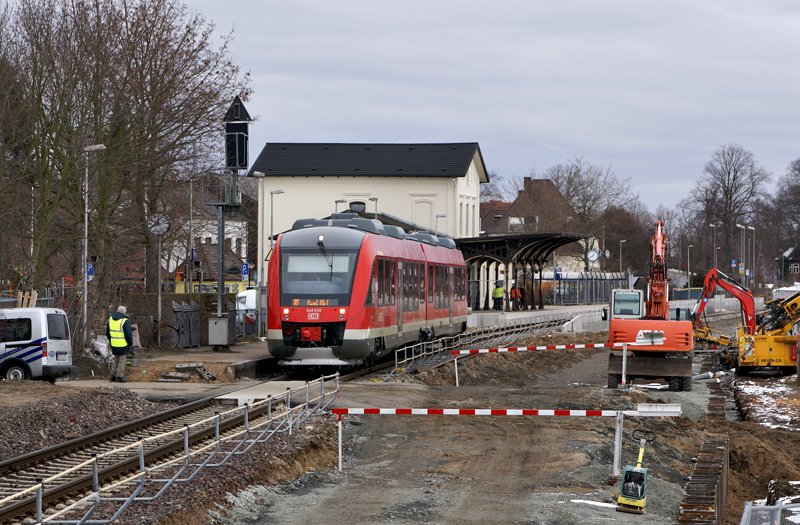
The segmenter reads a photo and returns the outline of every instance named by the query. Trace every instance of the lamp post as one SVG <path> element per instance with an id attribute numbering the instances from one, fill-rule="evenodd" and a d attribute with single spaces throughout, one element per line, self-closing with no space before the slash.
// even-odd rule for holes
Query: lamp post
<path id="1" fill-rule="evenodd" d="M 378 197 L 369 197 L 369 200 L 373 202 L 374 202 L 374 219 L 377 219 L 377 207 Z"/>
<path id="2" fill-rule="evenodd" d="M 751 269 L 752 289 L 755 290 L 757 285 L 756 284 L 756 251 L 755 226 L 748 226 L 747 230 L 752 230 L 752 246 Z"/>
<path id="3" fill-rule="evenodd" d="M 745 241 L 745 233 L 746 227 L 743 225 L 737 223 L 736 226 L 737 228 L 741 229 L 740 244 L 740 258 L 739 262 L 740 268 L 739 272 L 746 287 L 746 281 L 745 270 L 746 266 L 745 261 L 745 249 L 744 245 Z"/>
<path id="4" fill-rule="evenodd" d="M 623 270 L 622 257 L 622 244 L 627 242 L 628 241 L 624 239 L 619 241 L 619 248 L 620 268 L 620 272 L 621 274 Z"/>
<path id="5" fill-rule="evenodd" d="M 82 344 L 85 345 L 87 337 L 88 311 L 88 269 L 87 265 L 88 261 L 88 223 L 89 177 L 88 156 L 89 152 L 95 152 L 105 150 L 105 144 L 95 144 L 86 146 L 83 150 L 85 157 L 85 174 L 83 187 L 84 207 L 84 225 L 83 248 L 83 258 L 82 271 L 83 291 L 82 320 L 83 324 L 82 329 Z"/>
<path id="6" fill-rule="evenodd" d="M 717 268 L 716 233 L 717 224 L 710 223 L 709 226 L 712 230 L 712 242 L 711 246 L 713 251 L 712 258 L 712 263 L 714 268 Z"/>
<path id="7" fill-rule="evenodd" d="M 285 193 L 282 189 L 270 190 L 270 251 L 269 255 L 271 256 L 271 253 L 274 245 L 273 234 L 274 207 L 273 203 L 274 201 L 274 195 L 277 195 Z"/>
<path id="8" fill-rule="evenodd" d="M 690 261 L 690 251 L 693 246 L 693 244 L 689 244 L 687 248 L 687 289 L 691 287 Z"/>
<path id="9" fill-rule="evenodd" d="M 333 202 L 335 202 L 335 213 L 338 213 L 338 205 L 344 203 L 348 202 L 347 201 L 346 199 L 337 199 Z"/>
<path id="10" fill-rule="evenodd" d="M 258 322 L 257 331 L 257 336 L 262 337 L 264 333 L 266 307 L 266 269 L 264 249 L 265 247 L 263 235 L 265 229 L 264 220 L 264 209 L 266 205 L 264 196 L 265 178 L 266 174 L 259 171 L 254 171 L 252 175 L 258 179 L 259 200 L 258 231 L 257 251 L 258 255 L 258 263 L 257 267 L 258 273 L 258 291 L 256 305 Z"/>
<path id="11" fill-rule="evenodd" d="M 443 213 L 438 213 L 440 214 L 436 214 L 435 219 L 435 227 L 434 229 L 436 234 L 440 233 L 438 231 L 438 220 L 441 218 L 445 218 L 448 216 L 447 215 Z"/>

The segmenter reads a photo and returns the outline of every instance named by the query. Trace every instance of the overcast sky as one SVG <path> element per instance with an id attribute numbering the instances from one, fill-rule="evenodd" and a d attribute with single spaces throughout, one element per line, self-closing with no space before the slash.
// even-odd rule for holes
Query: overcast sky
<path id="1" fill-rule="evenodd" d="M 220 34 L 234 29 L 233 59 L 253 75 L 255 93 L 245 107 L 259 120 L 250 126 L 251 164 L 266 142 L 479 142 L 488 169 L 504 176 L 526 176 L 532 168 L 541 172 L 576 155 L 599 165 L 610 165 L 619 176 L 632 178 L 633 189 L 652 211 L 660 204 L 673 207 L 690 193 L 712 151 L 723 144 L 738 143 L 747 148 L 776 179 L 800 153 L 800 6 L 795 0 L 677 0 L 669 1 L 626 0 L 544 1 L 402 0 L 269 0 L 188 0 L 189 4 L 214 22 Z"/>

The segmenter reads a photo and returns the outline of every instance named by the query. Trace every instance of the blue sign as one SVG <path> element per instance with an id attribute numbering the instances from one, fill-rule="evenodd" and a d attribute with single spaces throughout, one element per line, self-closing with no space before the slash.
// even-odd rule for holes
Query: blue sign
<path id="1" fill-rule="evenodd" d="M 93 280 L 94 272 L 94 268 L 92 263 L 91 262 L 88 264 L 87 271 L 87 281 L 89 281 L 89 282 Z"/>
<path id="2" fill-rule="evenodd" d="M 248 275 L 249 273 L 249 266 L 246 262 L 242 264 L 242 269 L 241 271 L 242 275 Z"/>
<path id="3" fill-rule="evenodd" d="M 737 263 L 736 259 L 731 259 L 731 268 L 735 268 L 737 267 Z"/>

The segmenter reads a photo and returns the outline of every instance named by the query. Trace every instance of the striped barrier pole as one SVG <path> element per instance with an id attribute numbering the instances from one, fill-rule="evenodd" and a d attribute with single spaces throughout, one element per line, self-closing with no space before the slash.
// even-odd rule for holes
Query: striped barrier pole
<path id="1" fill-rule="evenodd" d="M 338 416 L 339 460 L 339 471 L 342 472 L 342 416 L 347 415 L 430 415 L 453 416 L 526 416 L 583 417 L 616 417 L 616 423 L 612 475 L 619 476 L 620 472 L 621 449 L 624 415 L 643 417 L 676 417 L 682 415 L 682 408 L 680 404 L 638 404 L 636 410 L 611 410 L 593 409 L 585 410 L 563 409 L 502 409 L 460 408 L 389 408 L 367 407 L 361 408 L 333 407 L 330 411 Z"/>
<path id="2" fill-rule="evenodd" d="M 477 354 L 494 353 L 506 353 L 573 349 L 591 349 L 614 348 L 622 347 L 624 352 L 626 345 L 623 343 L 614 343 L 610 344 L 604 343 L 589 343 L 585 344 L 573 344 L 551 345 L 528 346 L 518 347 L 495 347 L 480 349 L 458 350 L 453 350 L 450 352 L 453 357 L 455 377 L 455 386 L 459 387 L 458 366 L 458 360 L 460 356 Z M 625 376 L 623 371 L 623 386 L 625 381 Z M 624 353 L 623 355 L 623 367 L 625 363 Z"/>

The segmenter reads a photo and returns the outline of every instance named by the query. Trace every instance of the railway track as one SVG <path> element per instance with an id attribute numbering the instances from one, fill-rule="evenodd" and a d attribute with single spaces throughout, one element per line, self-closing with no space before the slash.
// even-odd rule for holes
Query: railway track
<path id="1" fill-rule="evenodd" d="M 332 382 L 329 377 L 326 385 L 325 378 L 307 384 L 304 392 L 290 392 L 278 399 L 271 398 L 241 407 L 228 408 L 211 398 L 201 400 L 87 436 L 0 463 L 0 523 L 39 523 L 64 519 L 58 511 L 90 508 L 102 500 L 110 501 L 116 499 L 125 507 L 136 498 L 147 480 L 163 484 L 179 481 L 188 468 L 220 465 L 260 440 L 264 441 L 279 432 L 288 431 L 312 412 L 324 410 L 338 390 L 338 381 Z M 193 463 L 195 456 L 207 454 L 206 460 Z M 126 492 L 133 492 L 129 498 L 118 496 Z M 155 472 L 166 477 L 156 479 Z M 311 388 L 319 389 L 311 395 Z"/>
<path id="2" fill-rule="evenodd" d="M 272 432 L 291 429 L 295 404 L 281 400 L 256 403 L 251 407 L 227 410 L 214 399 L 208 398 L 185 405 L 0 463 L 0 523 L 58 523 L 71 508 L 91 506 L 93 501 L 112 498 L 126 500 L 118 495 L 153 478 L 153 473 L 160 470 L 167 472 L 163 481 L 198 451 L 208 450 L 210 446 L 250 432 L 254 428 L 272 428 Z M 562 316 L 549 316 L 545 319 L 522 325 L 475 330 L 461 335 L 418 344 L 412 347 L 411 360 L 414 366 L 434 366 L 437 362 L 448 362 L 450 349 L 482 344 L 502 344 L 559 326 L 570 318 Z M 397 358 L 360 369 L 341 377 L 341 381 L 349 381 L 368 374 L 397 369 Z M 239 441 L 218 452 L 223 454 L 240 449 L 243 442 Z M 324 386 L 317 407 L 325 405 L 326 397 Z M 315 401 L 306 392 L 306 409 Z M 139 496 L 136 490 L 130 501 Z"/>

